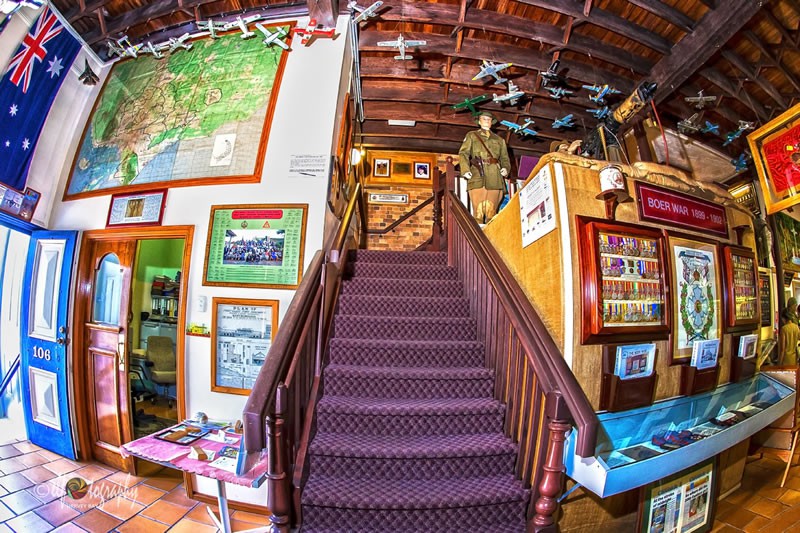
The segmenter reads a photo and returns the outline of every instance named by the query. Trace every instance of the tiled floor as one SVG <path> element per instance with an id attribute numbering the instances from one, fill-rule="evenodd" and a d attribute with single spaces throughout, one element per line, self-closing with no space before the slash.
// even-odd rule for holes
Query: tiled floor
<path id="1" fill-rule="evenodd" d="M 50 531 L 69 532 L 144 532 L 209 533 L 217 531 L 207 512 L 206 505 L 186 497 L 180 474 L 176 470 L 163 469 L 151 477 L 140 477 L 113 470 L 102 465 L 74 462 L 42 449 L 26 441 L 15 441 L 0 445 L 0 532 L 35 533 Z M 233 531 L 255 528 L 267 524 L 267 517 L 235 510 L 231 515 Z M 65 491 L 68 480 L 79 477 L 91 484 L 86 495 L 80 498 L 70 497 Z"/>

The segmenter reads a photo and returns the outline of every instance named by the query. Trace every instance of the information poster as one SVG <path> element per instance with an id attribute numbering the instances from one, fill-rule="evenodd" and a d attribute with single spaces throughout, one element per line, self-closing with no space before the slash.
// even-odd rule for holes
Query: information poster
<path id="1" fill-rule="evenodd" d="M 711 529 L 711 508 L 713 496 L 713 462 L 709 461 L 693 471 L 681 473 L 646 487 L 643 515 L 645 520 L 641 531 L 652 533 L 690 533 L 696 531 L 707 531 Z"/>
<path id="2" fill-rule="evenodd" d="M 552 179 L 549 166 L 544 166 L 537 175 L 532 178 L 519 193 L 522 242 L 523 249 L 556 228 L 555 206 Z"/>
<path id="3" fill-rule="evenodd" d="M 761 313 L 761 327 L 770 327 L 772 318 L 772 299 L 770 279 L 770 274 L 767 272 L 760 272 L 758 276 L 759 290 Z"/>
<path id="4" fill-rule="evenodd" d="M 278 205 L 212 206 L 209 227 L 203 285 L 243 286 L 266 288 L 297 288 L 302 277 L 303 255 L 308 204 Z"/>

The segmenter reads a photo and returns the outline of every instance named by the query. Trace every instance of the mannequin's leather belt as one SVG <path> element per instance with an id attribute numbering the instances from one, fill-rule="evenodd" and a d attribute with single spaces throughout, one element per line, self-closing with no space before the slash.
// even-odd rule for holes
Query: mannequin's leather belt
<path id="1" fill-rule="evenodd" d="M 488 158 L 482 158 L 482 161 L 487 164 L 498 164 L 499 162 L 498 158 L 490 157 Z"/>

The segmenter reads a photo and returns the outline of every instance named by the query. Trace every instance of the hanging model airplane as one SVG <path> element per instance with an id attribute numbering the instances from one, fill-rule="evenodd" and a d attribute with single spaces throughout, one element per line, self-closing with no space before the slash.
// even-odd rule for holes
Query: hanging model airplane
<path id="1" fill-rule="evenodd" d="M 89 64 L 87 59 L 85 59 L 85 66 L 83 72 L 79 75 L 79 79 L 83 84 L 88 85 L 95 85 L 99 80 L 98 76 L 94 73 Z"/>
<path id="2" fill-rule="evenodd" d="M 489 76 L 493 76 L 498 84 L 504 83 L 508 80 L 499 76 L 498 72 L 508 68 L 513 65 L 510 63 L 496 63 L 482 59 L 482 65 L 478 74 L 475 75 L 471 80 L 477 80 Z"/>
<path id="3" fill-rule="evenodd" d="M 755 125 L 755 124 L 756 123 L 742 120 L 739 120 L 738 127 L 739 130 L 745 131 L 754 129 Z"/>
<path id="4" fill-rule="evenodd" d="M 534 122 L 531 118 L 526 118 L 522 125 L 509 121 L 505 120 L 501 120 L 500 123 L 505 126 L 510 130 L 518 134 L 523 137 L 526 135 L 534 136 L 539 134 L 537 131 L 529 128 Z"/>
<path id="5" fill-rule="evenodd" d="M 701 128 L 700 123 L 700 113 L 695 113 L 689 117 L 678 122 L 677 126 L 680 132 L 684 134 L 693 133 L 699 132 Z"/>
<path id="6" fill-rule="evenodd" d="M 269 47 L 274 44 L 278 45 L 285 50 L 289 50 L 289 45 L 281 39 L 289 34 L 287 32 L 283 27 L 278 27 L 274 33 L 270 31 L 260 23 L 256 23 L 255 26 L 265 37 L 262 41 L 262 43 Z"/>
<path id="7" fill-rule="evenodd" d="M 709 104 L 715 102 L 718 96 L 705 96 L 703 90 L 700 90 L 696 96 L 690 97 L 685 97 L 684 100 L 689 103 L 694 103 L 697 110 L 699 110 L 704 108 L 706 104 Z"/>
<path id="8" fill-rule="evenodd" d="M 546 71 L 541 72 L 543 86 L 547 86 L 550 82 L 557 83 L 562 80 L 558 73 L 559 63 L 560 65 L 560 60 L 554 60 Z"/>
<path id="9" fill-rule="evenodd" d="M 597 103 L 601 105 L 605 105 L 605 97 L 612 94 L 620 94 L 622 92 L 609 85 L 605 84 L 600 86 L 596 85 L 582 85 L 582 88 L 586 89 L 595 93 L 594 95 L 590 95 L 589 98 L 592 101 Z"/>
<path id="10" fill-rule="evenodd" d="M 475 106 L 489 99 L 489 97 L 485 95 L 481 95 L 472 98 L 468 98 L 463 101 L 452 106 L 453 110 L 469 109 L 472 115 L 476 115 L 477 111 Z"/>
<path id="11" fill-rule="evenodd" d="M 359 7 L 355 1 L 348 2 L 348 8 L 359 13 L 353 20 L 357 24 L 368 19 L 376 16 L 378 10 L 382 7 L 384 3 L 382 0 L 378 0 L 366 8 Z"/>
<path id="12" fill-rule="evenodd" d="M 401 33 L 396 40 L 390 41 L 383 41 L 377 42 L 377 46 L 398 48 L 400 54 L 394 57 L 394 59 L 399 60 L 409 60 L 414 59 L 412 55 L 406 53 L 406 49 L 419 47 L 427 45 L 427 42 L 422 40 L 405 40 Z"/>
<path id="13" fill-rule="evenodd" d="M 162 46 L 166 45 L 170 53 L 174 53 L 177 49 L 182 48 L 186 50 L 190 50 L 193 46 L 192 44 L 187 42 L 190 37 L 190 33 L 185 33 L 177 38 L 169 38 L 168 42 L 163 44 Z"/>
<path id="14" fill-rule="evenodd" d="M 719 124 L 716 124 L 709 121 L 705 121 L 705 125 L 700 129 L 701 133 L 711 133 L 715 135 L 720 135 Z"/>
<path id="15" fill-rule="evenodd" d="M 239 16 L 234 20 L 225 24 L 222 29 L 225 31 L 237 28 L 241 31 L 241 39 L 248 39 L 254 37 L 256 34 L 248 28 L 248 24 L 262 19 L 262 15 L 253 15 L 243 19 L 243 18 Z"/>
<path id="16" fill-rule="evenodd" d="M 511 81 L 508 81 L 508 93 L 499 95 L 493 93 L 493 102 L 500 103 L 507 102 L 508 104 L 513 106 L 517 104 L 520 98 L 525 95 L 525 91 L 520 91 L 518 87 Z"/>
<path id="17" fill-rule="evenodd" d="M 550 97 L 554 99 L 559 100 L 566 96 L 570 96 L 574 94 L 574 92 L 570 90 L 559 87 L 545 87 L 551 93 Z"/>
<path id="18" fill-rule="evenodd" d="M 610 111 L 608 107 L 606 106 L 605 106 L 601 108 L 589 110 L 589 114 L 590 112 L 596 119 L 600 120 L 604 119 L 608 115 Z"/>
<path id="19" fill-rule="evenodd" d="M 130 42 L 129 38 L 127 36 L 123 36 L 116 40 L 109 40 L 108 42 L 109 54 L 114 54 L 121 58 L 126 57 L 136 58 L 142 46 L 141 44 L 133 45 Z"/>
<path id="20" fill-rule="evenodd" d="M 307 27 L 303 28 L 293 27 L 292 30 L 295 34 L 301 35 L 301 45 L 309 46 L 314 38 L 329 38 L 334 39 L 338 36 L 335 33 L 335 28 L 326 28 L 323 24 L 317 24 L 316 19 L 310 19 Z"/>
<path id="21" fill-rule="evenodd" d="M 223 22 L 215 22 L 209 19 L 209 20 L 197 22 L 198 29 L 202 30 L 198 35 L 207 35 L 214 39 L 219 38 L 218 32 L 225 31 L 226 29 L 227 23 Z"/>
<path id="22" fill-rule="evenodd" d="M 139 53 L 144 54 L 148 53 L 153 55 L 153 57 L 157 59 L 161 59 L 164 57 L 162 51 L 166 47 L 154 45 L 150 41 L 146 41 L 148 42 L 144 43 Z"/>
<path id="23" fill-rule="evenodd" d="M 741 136 L 744 131 L 745 130 L 739 129 L 735 130 L 726 134 L 726 139 L 722 146 L 727 146 L 733 142 Z"/>
<path id="24" fill-rule="evenodd" d="M 741 172 L 747 169 L 748 163 L 749 158 L 745 152 L 742 152 L 737 159 L 732 159 L 731 162 L 734 166 L 736 174 L 737 173 Z"/>
<path id="25" fill-rule="evenodd" d="M 569 114 L 561 118 L 557 118 L 552 122 L 552 127 L 556 129 L 562 128 L 571 128 L 575 126 L 573 119 L 573 114 Z"/>

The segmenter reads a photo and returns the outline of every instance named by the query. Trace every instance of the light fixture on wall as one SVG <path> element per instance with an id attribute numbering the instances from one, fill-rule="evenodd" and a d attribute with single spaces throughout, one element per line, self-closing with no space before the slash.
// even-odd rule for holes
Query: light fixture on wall
<path id="1" fill-rule="evenodd" d="M 415 120 L 407 120 L 393 119 L 389 119 L 388 121 L 388 125 L 393 126 L 399 126 L 414 127 L 416 123 Z"/>
<path id="2" fill-rule="evenodd" d="M 357 166 L 361 162 L 363 154 L 362 151 L 356 148 L 352 148 L 351 151 L 351 155 L 350 160 L 351 166 Z"/>

